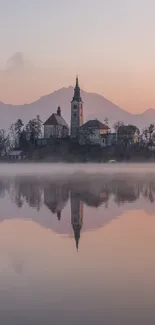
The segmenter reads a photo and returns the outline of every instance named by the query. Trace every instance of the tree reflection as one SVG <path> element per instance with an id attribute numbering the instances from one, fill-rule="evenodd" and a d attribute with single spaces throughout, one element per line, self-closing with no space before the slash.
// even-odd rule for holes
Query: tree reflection
<path id="1" fill-rule="evenodd" d="M 98 179 L 92 180 L 85 179 L 78 181 L 74 180 L 70 181 L 67 180 L 62 182 L 50 181 L 43 181 L 36 179 L 31 179 L 26 177 L 24 178 L 15 178 L 12 182 L 0 180 L 0 197 L 3 197 L 7 191 L 9 192 L 11 199 L 18 207 L 22 207 L 26 202 L 31 207 L 35 207 L 38 211 L 43 204 L 54 214 L 57 214 L 58 219 L 60 219 L 62 210 L 64 209 L 71 193 L 78 195 L 80 201 L 88 206 L 97 208 L 103 205 L 107 208 L 110 198 L 113 198 L 117 205 L 128 203 L 132 203 L 142 197 L 153 203 L 155 200 L 155 180 L 151 180 L 121 179 L 112 180 L 107 178 L 106 180 Z"/>
<path id="2" fill-rule="evenodd" d="M 40 182 L 37 181 L 33 179 L 27 178 L 26 178 L 18 179 L 18 178 L 13 181 L 12 186 L 10 190 L 10 195 L 13 202 L 20 208 L 26 203 L 31 207 L 33 208 L 35 207 L 39 211 L 42 204 L 42 198 L 43 190 L 41 185 Z"/>

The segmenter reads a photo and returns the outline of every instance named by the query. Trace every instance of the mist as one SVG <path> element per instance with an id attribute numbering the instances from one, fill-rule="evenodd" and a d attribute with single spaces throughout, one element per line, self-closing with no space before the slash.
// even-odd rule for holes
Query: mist
<path id="1" fill-rule="evenodd" d="M 107 177 L 118 178 L 122 177 L 129 175 L 129 176 L 133 175 L 137 177 L 147 177 L 150 175 L 155 175 L 155 167 L 154 163 L 149 163 L 139 164 L 133 163 L 129 164 L 125 163 L 105 164 L 87 163 L 89 164 L 70 164 L 58 163 L 54 164 L 48 163 L 19 163 L 5 164 L 1 163 L 0 166 L 0 177 L 6 176 L 4 177 L 11 176 L 32 176 L 44 178 L 56 179 L 66 177 L 71 177 L 69 176 L 81 178 L 88 176 L 104 177 L 109 176 Z"/>

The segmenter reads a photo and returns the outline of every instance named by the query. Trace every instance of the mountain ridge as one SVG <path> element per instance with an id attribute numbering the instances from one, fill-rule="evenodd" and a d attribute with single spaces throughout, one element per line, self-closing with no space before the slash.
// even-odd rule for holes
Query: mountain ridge
<path id="1" fill-rule="evenodd" d="M 33 102 L 26 104 L 20 105 L 6 104 L 0 101 L 0 128 L 8 129 L 11 123 L 14 123 L 18 118 L 22 119 L 25 124 L 31 119 L 37 115 L 40 115 L 41 120 L 44 122 L 52 113 L 56 112 L 58 106 L 60 105 L 62 109 L 62 115 L 70 126 L 70 118 L 71 102 L 73 95 L 74 87 L 70 86 L 68 87 L 64 87 L 53 92 L 49 94 L 42 96 L 38 99 Z M 83 100 L 84 104 L 84 117 L 85 123 L 88 119 L 97 118 L 103 122 L 106 116 L 109 120 L 109 124 L 111 128 L 116 121 L 122 121 L 127 124 L 131 123 L 137 125 L 141 129 L 147 126 L 155 120 L 155 109 L 149 108 L 142 113 L 137 114 L 133 114 L 125 110 L 104 97 L 105 96 L 91 92 L 87 92 L 81 89 L 81 96 Z"/>

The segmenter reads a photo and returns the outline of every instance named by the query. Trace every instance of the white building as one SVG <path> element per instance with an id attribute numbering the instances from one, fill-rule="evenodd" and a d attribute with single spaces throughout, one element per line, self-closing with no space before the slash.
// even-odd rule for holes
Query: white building
<path id="1" fill-rule="evenodd" d="M 44 124 L 44 137 L 45 139 L 52 138 L 66 138 L 69 134 L 69 129 L 67 124 L 63 117 L 61 115 L 61 110 L 59 106 L 56 114 L 54 113 L 50 116 Z"/>
<path id="2" fill-rule="evenodd" d="M 110 128 L 106 125 L 99 121 L 100 120 L 94 119 L 96 120 L 90 120 L 81 126 L 79 130 L 79 142 L 81 145 L 90 144 L 95 145 L 99 145 L 102 147 L 106 147 L 107 143 L 107 136 L 110 135 Z"/>

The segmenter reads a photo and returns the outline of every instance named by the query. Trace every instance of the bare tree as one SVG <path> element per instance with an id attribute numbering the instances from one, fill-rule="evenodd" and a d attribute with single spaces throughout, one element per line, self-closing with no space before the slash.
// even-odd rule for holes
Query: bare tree
<path id="1" fill-rule="evenodd" d="M 107 127 L 109 123 L 108 117 L 105 117 L 104 122 Z"/>
<path id="2" fill-rule="evenodd" d="M 116 134 L 118 132 L 120 128 L 124 126 L 124 123 L 122 121 L 119 121 L 115 122 L 113 127 L 114 127 Z"/>
<path id="3" fill-rule="evenodd" d="M 10 133 L 11 138 L 13 147 L 19 147 L 19 141 L 22 130 L 22 129 L 24 125 L 21 119 L 18 119 L 16 122 L 11 124 L 10 129 L 11 132 Z"/>

